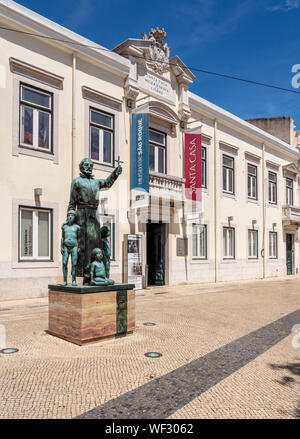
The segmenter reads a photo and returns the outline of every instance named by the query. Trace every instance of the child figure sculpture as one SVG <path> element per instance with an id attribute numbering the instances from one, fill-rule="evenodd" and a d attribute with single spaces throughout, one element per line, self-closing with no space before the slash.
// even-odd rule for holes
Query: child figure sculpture
<path id="1" fill-rule="evenodd" d="M 68 262 L 69 256 L 71 253 L 72 271 L 72 286 L 77 286 L 76 279 L 76 267 L 78 259 L 78 251 L 79 253 L 78 243 L 80 230 L 80 226 L 76 222 L 77 215 L 75 210 L 69 210 L 67 214 L 67 221 L 62 224 L 61 252 L 63 256 L 63 273 L 64 281 L 63 285 L 67 285 L 68 266 Z"/>
<path id="2" fill-rule="evenodd" d="M 110 235 L 110 231 L 108 227 L 104 226 L 100 228 L 102 244 L 103 255 L 103 259 L 105 267 L 106 273 L 106 277 L 109 278 L 110 272 L 110 262 L 111 252 L 110 245 L 108 239 Z"/>
<path id="3" fill-rule="evenodd" d="M 101 249 L 97 248 L 95 248 L 92 252 L 91 258 L 90 277 L 91 278 L 90 285 L 94 286 L 98 286 L 105 285 L 105 286 L 114 284 L 114 281 L 106 277 L 106 273 L 105 266 L 103 260 L 103 253 Z"/>

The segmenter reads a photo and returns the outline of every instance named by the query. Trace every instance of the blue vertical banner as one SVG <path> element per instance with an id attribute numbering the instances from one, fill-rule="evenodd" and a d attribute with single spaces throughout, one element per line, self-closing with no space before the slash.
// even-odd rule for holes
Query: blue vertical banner
<path id="1" fill-rule="evenodd" d="M 131 142 L 131 183 L 132 203 L 132 207 L 140 207 L 143 205 L 148 205 L 149 195 L 149 117 L 148 104 L 147 106 L 132 113 Z"/>

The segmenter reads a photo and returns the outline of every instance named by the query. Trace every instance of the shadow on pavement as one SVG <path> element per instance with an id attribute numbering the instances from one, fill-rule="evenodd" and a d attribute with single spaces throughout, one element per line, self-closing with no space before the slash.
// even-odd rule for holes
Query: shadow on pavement
<path id="1" fill-rule="evenodd" d="M 287 371 L 294 376 L 290 376 L 284 375 L 281 380 L 276 380 L 278 383 L 284 386 L 296 384 L 300 385 L 300 380 L 295 379 L 295 377 L 300 377 L 300 361 L 297 363 L 289 363 L 281 365 L 279 364 L 270 364 L 270 367 L 277 370 L 280 369 Z M 300 399 L 297 407 L 294 411 L 295 415 L 295 417 L 300 418 Z"/>

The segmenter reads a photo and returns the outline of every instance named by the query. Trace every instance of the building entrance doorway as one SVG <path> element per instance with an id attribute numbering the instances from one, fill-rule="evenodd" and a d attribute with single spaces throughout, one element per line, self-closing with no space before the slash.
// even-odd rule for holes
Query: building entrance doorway
<path id="1" fill-rule="evenodd" d="M 292 275 L 293 273 L 293 235 L 291 234 L 286 234 L 286 261 L 287 271 L 287 275 Z"/>
<path id="2" fill-rule="evenodd" d="M 160 222 L 161 223 L 153 223 L 149 222 L 147 225 L 147 254 L 148 276 L 148 285 L 164 285 L 165 283 L 165 224 Z"/>

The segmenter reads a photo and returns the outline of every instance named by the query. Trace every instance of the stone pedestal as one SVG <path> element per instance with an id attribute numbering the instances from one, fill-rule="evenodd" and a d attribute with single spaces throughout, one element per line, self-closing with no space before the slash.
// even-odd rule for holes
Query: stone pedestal
<path id="1" fill-rule="evenodd" d="M 59 337 L 79 345 L 83 345 L 89 343 L 127 335 L 133 333 L 135 326 L 135 297 L 134 284 L 116 284 L 111 286 L 80 286 L 76 287 L 57 285 L 49 285 L 49 327 L 48 332 L 52 335 Z"/>

